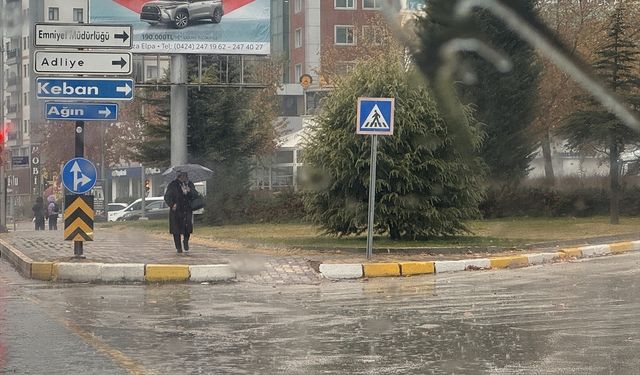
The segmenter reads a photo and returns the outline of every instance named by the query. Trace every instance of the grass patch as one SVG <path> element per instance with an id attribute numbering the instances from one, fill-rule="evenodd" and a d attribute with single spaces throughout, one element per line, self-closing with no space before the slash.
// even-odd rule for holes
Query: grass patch
<path id="1" fill-rule="evenodd" d="M 383 236 L 375 236 L 374 241 L 376 248 L 446 247 L 455 246 L 483 247 L 490 246 L 508 247 L 546 241 L 569 240 L 593 237 L 636 233 L 640 232 L 640 218 L 621 218 L 619 225 L 611 225 L 607 216 L 586 218 L 513 218 L 471 221 L 467 223 L 473 234 L 417 241 L 392 241 Z M 281 224 L 253 224 L 218 226 L 206 226 L 196 223 L 195 228 L 195 235 L 206 239 L 233 242 L 252 246 L 256 245 L 309 248 L 364 248 L 366 244 L 366 235 L 337 238 L 322 235 L 317 226 L 293 223 Z M 135 227 L 157 232 L 168 233 L 168 224 L 166 220 L 150 220 L 145 222 L 110 223 L 101 225 L 113 227 Z"/>

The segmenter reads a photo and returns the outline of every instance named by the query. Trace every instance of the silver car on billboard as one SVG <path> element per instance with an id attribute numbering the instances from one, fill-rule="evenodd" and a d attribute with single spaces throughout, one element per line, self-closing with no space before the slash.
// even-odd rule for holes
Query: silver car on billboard
<path id="1" fill-rule="evenodd" d="M 220 23 L 224 14 L 223 4 L 223 0 L 188 0 L 184 1 L 159 0 L 146 2 L 143 6 L 140 15 L 140 20 L 152 24 L 168 24 L 173 26 L 178 29 L 182 29 L 188 26 L 190 22 L 198 20 L 209 19 L 214 23 Z"/>

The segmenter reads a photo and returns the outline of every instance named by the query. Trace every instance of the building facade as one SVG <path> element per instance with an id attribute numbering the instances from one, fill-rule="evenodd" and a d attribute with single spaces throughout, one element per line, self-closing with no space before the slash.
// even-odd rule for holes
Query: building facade
<path id="1" fill-rule="evenodd" d="M 6 166 L 8 215 L 14 216 L 19 208 L 29 207 L 35 196 L 41 194 L 45 188 L 41 163 L 43 156 L 40 151 L 41 134 L 32 130 L 44 125 L 43 106 L 35 97 L 35 78 L 32 65 L 34 50 L 32 36 L 35 22 L 88 23 L 88 0 L 1 0 L 2 4 L 2 50 L 3 54 L 2 65 L 5 80 L 2 84 L 3 118 L 7 136 L 6 151 L 7 161 Z"/>

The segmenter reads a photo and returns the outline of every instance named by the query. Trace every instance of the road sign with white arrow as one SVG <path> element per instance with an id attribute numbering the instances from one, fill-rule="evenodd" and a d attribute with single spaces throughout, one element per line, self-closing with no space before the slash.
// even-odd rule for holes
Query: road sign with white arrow
<path id="1" fill-rule="evenodd" d="M 40 77 L 36 79 L 36 95 L 38 99 L 62 99 L 85 100 L 131 100 L 133 96 L 134 83 L 132 79 L 99 78 L 58 78 Z"/>
<path id="2" fill-rule="evenodd" d="M 53 102 L 47 102 L 45 105 L 45 119 L 50 120 L 67 120 L 90 121 L 94 121 L 117 120 L 118 108 L 118 104 L 104 103 L 75 103 Z"/>
<path id="3" fill-rule="evenodd" d="M 129 75 L 132 71 L 132 54 L 127 52 L 106 52 L 84 51 L 79 52 L 55 51 L 36 51 L 34 54 L 34 71 L 38 74 L 46 73 L 67 74 L 71 74 L 75 75 L 80 74 L 117 75 Z"/>
<path id="4" fill-rule="evenodd" d="M 62 172 L 62 178 L 64 186 L 70 191 L 75 194 L 83 194 L 92 189 L 96 182 L 97 178 L 97 171 L 94 165 L 89 160 L 78 157 L 68 161 L 64 166 Z"/>
<path id="5" fill-rule="evenodd" d="M 126 25 L 74 24 L 54 23 L 36 23 L 33 38 L 35 47 L 79 48 L 122 48 L 131 49 L 132 45 L 132 25 Z"/>

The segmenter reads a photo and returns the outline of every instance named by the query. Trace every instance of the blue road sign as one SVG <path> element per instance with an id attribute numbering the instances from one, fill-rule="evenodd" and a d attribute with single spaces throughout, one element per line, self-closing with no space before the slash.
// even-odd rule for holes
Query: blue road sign
<path id="1" fill-rule="evenodd" d="M 78 194 L 83 194 L 92 189 L 96 182 L 97 178 L 97 171 L 94 165 L 89 160 L 78 157 L 68 161 L 64 166 L 62 172 L 62 182 L 67 189 L 73 193 Z"/>
<path id="2" fill-rule="evenodd" d="M 13 168 L 18 167 L 28 167 L 29 165 L 29 157 L 27 156 L 12 156 L 11 161 L 12 159 L 12 166 Z"/>
<path id="3" fill-rule="evenodd" d="M 94 100 L 133 100 L 133 95 L 134 81 L 130 79 L 104 78 L 50 78 L 40 77 L 36 79 L 36 95 L 38 99 L 55 99 Z"/>
<path id="4" fill-rule="evenodd" d="M 69 120 L 92 121 L 117 120 L 118 104 L 107 104 L 89 103 L 85 104 L 81 103 L 71 103 L 47 102 L 45 106 L 45 119 L 50 120 Z"/>
<path id="5" fill-rule="evenodd" d="M 358 98 L 357 113 L 357 126 L 356 130 L 357 134 L 374 135 L 393 135 L 394 107 L 395 98 Z"/>

